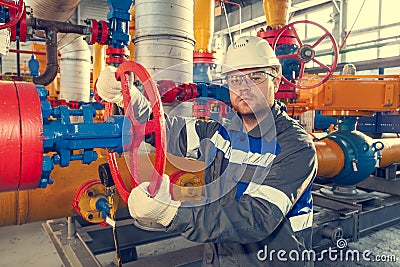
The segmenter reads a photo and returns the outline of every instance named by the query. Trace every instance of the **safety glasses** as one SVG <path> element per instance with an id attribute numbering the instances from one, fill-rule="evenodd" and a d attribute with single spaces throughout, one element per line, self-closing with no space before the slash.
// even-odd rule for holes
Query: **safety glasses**
<path id="1" fill-rule="evenodd" d="M 230 75 L 226 76 L 226 80 L 229 87 L 233 89 L 238 88 L 242 85 L 243 81 L 246 81 L 247 84 L 251 86 L 252 85 L 256 85 L 260 84 L 266 80 L 268 76 L 269 76 L 273 78 L 277 77 L 273 74 L 269 72 L 265 71 L 257 71 L 253 72 L 241 75 Z"/>

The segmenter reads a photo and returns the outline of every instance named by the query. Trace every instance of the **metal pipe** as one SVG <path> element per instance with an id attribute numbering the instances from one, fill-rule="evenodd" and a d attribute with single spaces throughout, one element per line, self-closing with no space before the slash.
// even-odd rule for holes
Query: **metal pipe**
<path id="1" fill-rule="evenodd" d="M 58 71 L 58 63 L 57 40 L 57 32 L 53 30 L 46 30 L 46 68 L 44 72 L 39 76 L 33 77 L 33 81 L 35 84 L 44 85 L 46 86 L 52 82 L 56 76 Z"/>
<path id="2" fill-rule="evenodd" d="M 135 0 L 135 12 L 136 34 L 134 40 L 136 57 L 135 60 L 146 68 L 152 76 L 155 81 L 164 80 L 172 80 L 178 83 L 185 83 L 193 81 L 193 68 L 192 64 L 193 60 L 194 41 L 193 24 L 193 0 L 188 0 L 184 1 L 178 0 Z"/>
<path id="3" fill-rule="evenodd" d="M 131 9 L 130 10 L 131 19 L 129 23 L 129 31 L 130 41 L 128 46 L 129 52 L 130 50 L 129 60 L 135 60 L 135 48 L 133 40 L 135 37 L 136 32 L 135 13 L 135 5 L 132 5 Z"/>
<path id="4" fill-rule="evenodd" d="M 339 145 L 332 140 L 326 138 L 314 143 L 316 148 L 318 163 L 318 167 L 317 176 L 325 178 L 332 178 L 339 174 L 343 168 L 345 159 L 344 160 L 344 155 L 343 151 Z"/>
<path id="5" fill-rule="evenodd" d="M 105 49 L 104 45 L 100 45 L 97 43 L 96 42 L 93 46 L 93 81 L 95 82 L 98 78 L 100 74 L 100 73 L 105 67 Z"/>
<path id="6" fill-rule="evenodd" d="M 224 0 L 222 2 L 225 4 L 229 4 L 234 5 L 238 7 L 238 21 L 239 25 L 238 23 L 239 29 L 239 37 L 241 34 L 241 8 L 240 4 L 236 3 L 237 2 L 232 2 Z M 228 24 L 228 21 L 227 22 Z"/>
<path id="7" fill-rule="evenodd" d="M 380 141 L 384 144 L 384 148 L 381 151 L 381 153 L 382 159 L 381 159 L 379 167 L 382 168 L 386 167 L 394 163 L 400 162 L 400 138 L 389 138 L 385 139 L 378 139 L 374 141 Z"/>
<path id="8" fill-rule="evenodd" d="M 392 67 L 396 67 L 400 66 L 400 56 L 396 56 L 392 57 L 379 59 L 367 60 L 363 61 L 353 62 L 356 66 L 358 71 L 374 69 L 377 69 L 381 67 L 385 67 L 387 68 Z M 312 74 L 322 73 L 326 71 L 320 67 L 316 67 L 314 68 L 308 68 L 304 71 L 307 73 Z M 343 68 L 345 64 L 348 64 L 345 62 L 343 63 L 339 63 L 336 68 L 337 69 L 339 70 Z"/>
<path id="9" fill-rule="evenodd" d="M 85 34 L 87 30 L 87 26 L 77 25 L 65 22 L 57 21 L 46 20 L 37 18 L 27 18 L 27 24 L 33 27 L 34 29 L 39 30 L 47 30 L 51 29 L 54 30 L 59 33 L 74 33 L 83 35 Z"/>
<path id="10" fill-rule="evenodd" d="M 89 102 L 90 98 L 90 78 L 91 54 L 87 42 L 84 41 L 81 35 L 73 34 L 66 34 L 58 43 L 58 47 L 61 54 L 60 61 L 60 98 L 69 101 L 80 101 Z"/>
<path id="11" fill-rule="evenodd" d="M 0 193 L 0 201 L 1 205 L 0 214 L 0 227 L 10 225 L 23 224 L 50 219 L 73 216 L 77 214 L 72 205 L 74 196 L 79 186 L 88 181 L 95 179 L 99 179 L 97 171 L 98 165 L 107 162 L 105 158 L 101 158 L 91 164 L 84 167 L 81 162 L 71 162 L 70 167 L 64 168 L 56 166 L 51 174 L 51 178 L 56 182 L 44 189 L 27 190 L 11 192 L 6 192 Z M 124 158 L 121 158 L 120 170 L 124 178 L 129 176 L 127 170 L 124 166 Z"/>
<path id="12" fill-rule="evenodd" d="M 288 20 L 288 12 L 289 8 L 291 5 L 291 0 L 264 0 L 263 3 L 264 10 L 266 18 L 266 21 L 267 25 L 273 29 L 278 29 L 286 25 Z"/>
<path id="13" fill-rule="evenodd" d="M 76 230 L 75 218 L 70 216 L 70 217 L 67 218 L 67 239 L 71 240 L 75 238 Z"/>
<path id="14" fill-rule="evenodd" d="M 18 53 L 16 54 L 17 68 L 17 77 L 20 77 L 21 75 L 20 57 L 20 54 Z M 16 43 L 16 47 L 18 51 L 20 48 L 20 42 L 17 38 Z"/>
<path id="15" fill-rule="evenodd" d="M 106 157 L 102 156 L 97 161 L 83 167 L 82 163 L 73 161 L 68 168 L 62 168 L 57 165 L 51 174 L 51 178 L 55 183 L 43 189 L 41 189 L 7 192 L 0 193 L 0 227 L 12 225 L 17 225 L 57 218 L 68 217 L 78 215 L 72 205 L 77 189 L 84 183 L 93 180 L 99 179 L 98 174 L 98 166 L 107 162 Z M 192 172 L 199 177 L 203 177 L 204 162 L 191 160 L 167 154 L 167 161 L 165 173 L 171 175 L 179 171 L 184 170 Z M 153 174 L 155 154 L 139 154 L 140 178 L 141 183 L 147 181 Z M 130 176 L 125 157 L 119 157 L 117 160 L 119 169 L 126 185 L 130 186 Z M 118 208 L 126 208 L 126 203 L 120 200 Z M 101 149 L 98 154 L 105 155 Z"/>
<path id="16" fill-rule="evenodd" d="M 44 52 L 34 51 L 17 49 L 10 49 L 9 52 L 17 53 L 26 54 L 44 55 L 46 55 L 46 53 Z"/>
<path id="17" fill-rule="evenodd" d="M 35 0 L 29 4 L 34 11 L 34 15 L 35 19 L 28 17 L 27 22 L 39 29 L 50 27 L 54 28 L 59 33 L 56 45 L 60 50 L 61 54 L 60 63 L 60 95 L 66 96 L 68 100 L 89 101 L 90 93 L 90 51 L 87 43 L 82 40 L 76 34 L 82 35 L 86 33 L 87 27 L 64 22 L 70 19 L 80 2 L 80 0 L 69 0 L 65 1 L 51 0 Z"/>
<path id="18" fill-rule="evenodd" d="M 212 40 L 214 29 L 214 0 L 194 0 L 194 35 L 196 42 L 194 52 L 212 52 L 211 49 Z"/>

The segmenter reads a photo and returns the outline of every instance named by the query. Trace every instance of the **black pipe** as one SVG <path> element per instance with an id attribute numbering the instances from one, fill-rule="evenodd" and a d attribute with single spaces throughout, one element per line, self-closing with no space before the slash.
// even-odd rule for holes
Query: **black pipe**
<path id="1" fill-rule="evenodd" d="M 59 33 L 74 33 L 84 35 L 88 32 L 88 26 L 76 25 L 67 22 L 63 22 L 46 20 L 35 18 L 31 18 L 28 20 L 28 24 L 32 26 L 34 29 L 39 30 L 44 30 L 53 29 L 57 31 Z"/>
<path id="2" fill-rule="evenodd" d="M 57 33 L 72 33 L 85 35 L 88 30 L 87 26 L 75 25 L 70 23 L 64 22 L 52 21 L 35 18 L 28 18 L 26 23 L 34 29 L 39 30 L 45 30 L 46 34 L 46 68 L 44 72 L 39 76 L 33 78 L 33 83 L 46 86 L 52 82 L 56 76 L 58 72 L 58 60 L 57 37 Z"/>
<path id="3" fill-rule="evenodd" d="M 45 86 L 51 83 L 57 75 L 58 71 L 58 60 L 57 37 L 57 33 L 58 32 L 53 29 L 49 29 L 51 30 L 46 30 L 46 68 L 44 72 L 39 76 L 35 77 L 33 77 L 33 82 L 36 84 L 43 85 Z"/>
<path id="4" fill-rule="evenodd" d="M 20 53 L 16 53 L 17 67 L 17 77 L 20 77 L 21 76 L 20 57 Z M 16 41 L 16 49 L 19 50 L 20 50 L 20 42 L 18 38 Z"/>

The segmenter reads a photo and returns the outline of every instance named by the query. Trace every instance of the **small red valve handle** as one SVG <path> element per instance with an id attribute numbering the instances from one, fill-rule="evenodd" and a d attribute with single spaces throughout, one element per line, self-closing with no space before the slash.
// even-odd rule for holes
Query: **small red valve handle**
<path id="1" fill-rule="evenodd" d="M 15 10 L 17 14 L 15 17 L 8 22 L 2 25 L 0 25 L 0 30 L 13 27 L 15 25 L 16 25 L 23 15 L 25 6 L 23 0 L 19 0 L 18 3 L 18 4 L 11 2 L 6 1 L 4 0 L 0 0 L 0 6 L 2 6 L 9 9 L 10 10 Z"/>
<path id="2" fill-rule="evenodd" d="M 298 83 L 295 84 L 288 80 L 286 77 L 282 76 L 282 81 L 286 84 L 299 89 L 311 89 L 319 86 L 326 82 L 330 78 L 334 72 L 336 68 L 339 54 L 337 45 L 336 41 L 326 28 L 317 23 L 311 21 L 305 20 L 300 20 L 288 24 L 283 27 L 276 36 L 271 47 L 276 51 L 277 44 L 281 43 L 280 40 L 283 35 L 283 33 L 287 31 L 293 34 L 298 43 L 299 47 L 295 54 L 290 54 L 277 56 L 278 59 L 282 59 L 293 58 L 297 59 L 300 63 L 300 69 L 299 76 L 295 79 Z M 294 26 L 298 24 L 310 24 L 315 26 L 321 29 L 324 33 L 315 43 L 311 45 L 303 43 L 298 34 Z M 302 85 L 300 82 L 303 76 L 305 68 L 305 64 L 311 61 L 313 61 L 326 71 L 326 73 L 321 80 L 317 82 L 310 85 Z M 333 51 L 333 55 L 332 62 L 330 66 L 322 63 L 316 59 L 315 47 L 318 46 L 327 36 L 332 43 Z"/>

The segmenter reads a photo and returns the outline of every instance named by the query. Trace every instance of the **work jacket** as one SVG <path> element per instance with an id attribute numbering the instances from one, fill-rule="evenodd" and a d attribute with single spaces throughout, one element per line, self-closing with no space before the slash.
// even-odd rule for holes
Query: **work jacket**
<path id="1" fill-rule="evenodd" d="M 317 170 L 316 154 L 312 139 L 298 122 L 288 116 L 284 105 L 276 100 L 268 116 L 249 132 L 245 132 L 240 117 L 236 116 L 227 124 L 214 121 L 190 120 L 178 117 L 167 118 L 168 151 L 176 155 L 195 158 L 205 162 L 205 185 L 201 201 L 196 203 L 184 202 L 178 210 L 177 214 L 167 229 L 168 232 L 178 232 L 188 240 L 205 243 L 202 266 L 311 266 L 313 261 L 305 262 L 310 255 L 302 252 L 311 250 L 312 224 L 312 209 L 311 186 Z"/>

